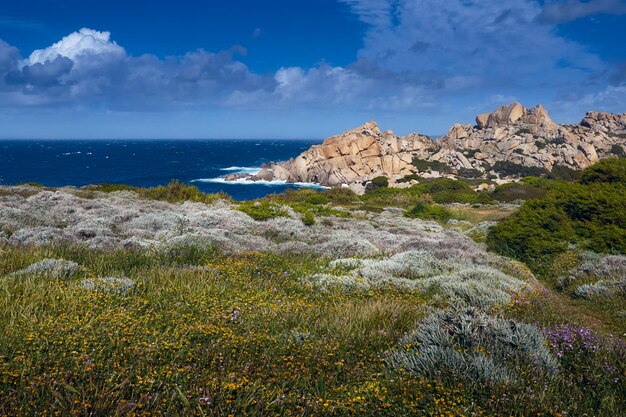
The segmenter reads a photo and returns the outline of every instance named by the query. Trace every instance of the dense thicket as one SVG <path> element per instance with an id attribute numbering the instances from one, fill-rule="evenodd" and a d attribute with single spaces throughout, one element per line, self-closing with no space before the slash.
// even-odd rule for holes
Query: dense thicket
<path id="1" fill-rule="evenodd" d="M 548 266 L 554 256 L 567 250 L 570 245 L 575 245 L 584 249 L 605 253 L 626 253 L 626 159 L 609 159 L 598 163 L 584 171 L 580 180 L 572 183 L 555 183 L 545 196 L 530 200 L 525 203 L 518 214 L 500 223 L 491 230 L 487 241 L 490 248 L 504 255 L 516 258 L 523 261 L 536 271 L 540 271 Z"/>

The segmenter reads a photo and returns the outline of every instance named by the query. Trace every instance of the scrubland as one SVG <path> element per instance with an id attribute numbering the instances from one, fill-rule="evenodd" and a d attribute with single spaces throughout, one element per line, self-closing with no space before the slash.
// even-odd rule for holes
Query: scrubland
<path id="1" fill-rule="evenodd" d="M 236 203 L 224 195 L 206 195 L 182 184 L 144 190 L 114 185 L 54 189 L 33 185 L 0 188 L 0 415 L 392 415 L 477 416 L 482 415 L 617 416 L 626 408 L 626 315 L 625 296 L 626 256 L 619 246 L 620 210 L 603 215 L 623 183 L 611 179 L 621 171 L 607 163 L 571 185 L 577 205 L 566 204 L 563 182 L 526 178 L 514 195 L 533 196 L 525 203 L 497 200 L 497 192 L 472 197 L 466 186 L 443 181 L 402 190 L 379 188 L 359 197 L 344 190 L 293 191 L 252 202 Z M 548 214 L 534 236 L 527 215 L 534 205 L 547 210 L 562 208 L 573 224 L 568 233 L 555 229 Z M 578 216 L 588 186 L 604 194 L 593 215 Z M 599 245 L 585 230 L 591 228 L 610 235 L 615 243 Z M 531 246 L 534 242 L 549 245 L 550 252 Z"/>

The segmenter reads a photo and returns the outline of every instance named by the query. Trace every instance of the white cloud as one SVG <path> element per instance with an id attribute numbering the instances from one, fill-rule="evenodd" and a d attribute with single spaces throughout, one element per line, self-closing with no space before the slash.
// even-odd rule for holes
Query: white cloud
<path id="1" fill-rule="evenodd" d="M 86 28 L 82 28 L 77 32 L 72 33 L 50 47 L 33 51 L 26 62 L 27 66 L 39 63 L 43 64 L 48 61 L 53 61 L 59 56 L 68 58 L 76 62 L 80 56 L 112 55 L 121 57 L 125 55 L 125 50 L 110 39 L 111 35 L 110 32 L 102 32 Z"/>
<path id="2" fill-rule="evenodd" d="M 626 13 L 626 2 L 623 0 L 592 0 L 588 1 L 572 0 L 566 0 L 564 1 L 551 1 L 545 5 L 538 19 L 545 22 L 560 23 L 568 22 L 592 15 L 602 13 L 607 14 L 618 15 Z"/>
<path id="3" fill-rule="evenodd" d="M 543 79 L 585 77 L 587 72 L 600 70 L 602 66 L 598 58 L 580 45 L 560 37 L 551 26 L 535 21 L 542 11 L 538 2 L 531 0 L 449 0 L 442 4 L 440 0 L 344 0 L 362 20 L 370 25 L 358 57 L 394 71 L 410 71 L 423 77 L 440 78 L 443 84 L 458 86 L 458 82 L 450 82 L 447 78 L 462 79 L 470 76 L 476 86 L 476 77 L 481 77 L 488 84 L 524 84 L 529 81 L 535 84 Z M 380 17 L 373 20 L 372 14 Z"/>

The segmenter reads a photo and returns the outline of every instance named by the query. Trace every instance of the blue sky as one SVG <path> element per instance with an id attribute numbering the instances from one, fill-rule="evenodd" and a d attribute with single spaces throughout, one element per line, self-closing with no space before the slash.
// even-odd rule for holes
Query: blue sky
<path id="1" fill-rule="evenodd" d="M 626 112 L 626 0 L 367 0 L 165 1 L 2 0 L 0 14 L 0 138 L 322 138 L 371 120 L 377 120 L 382 127 L 403 134 L 415 131 L 430 134 L 443 134 L 453 122 L 472 123 L 474 115 L 517 100 L 528 107 L 543 103 L 558 123 L 578 122 L 587 110 Z"/>

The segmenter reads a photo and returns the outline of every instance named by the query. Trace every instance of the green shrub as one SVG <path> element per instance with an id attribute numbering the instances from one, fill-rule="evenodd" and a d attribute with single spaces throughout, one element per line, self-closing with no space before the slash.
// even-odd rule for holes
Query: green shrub
<path id="1" fill-rule="evenodd" d="M 316 205 L 321 205 L 326 204 L 330 202 L 330 199 L 325 195 L 321 193 L 317 192 L 314 194 L 309 195 L 305 198 L 305 202 L 309 204 Z"/>
<path id="2" fill-rule="evenodd" d="M 90 191 L 97 191 L 109 193 L 113 192 L 124 191 L 138 191 L 140 188 L 136 187 L 123 184 L 119 184 L 101 183 L 102 184 L 90 185 L 83 188 Z"/>
<path id="3" fill-rule="evenodd" d="M 579 183 L 554 183 L 544 196 L 526 202 L 517 214 L 492 228 L 487 237 L 488 246 L 493 250 L 503 255 L 513 257 L 527 263 L 535 272 L 545 272 L 556 255 L 566 251 L 570 243 L 592 251 L 602 253 L 626 253 L 626 201 L 624 197 L 626 190 L 626 160 L 605 160 L 585 170 Z"/>
<path id="4" fill-rule="evenodd" d="M 303 214 L 301 219 L 304 225 L 311 226 L 315 224 L 315 216 L 309 211 L 308 211 Z"/>
<path id="5" fill-rule="evenodd" d="M 173 203 L 189 201 L 194 202 L 199 202 L 207 204 L 211 204 L 218 200 L 223 199 L 230 200 L 231 198 L 226 193 L 209 194 L 203 193 L 195 186 L 188 185 L 177 180 L 173 180 L 166 186 L 161 186 L 150 188 L 141 188 L 136 191 L 142 196 L 150 199 L 167 201 Z"/>
<path id="6" fill-rule="evenodd" d="M 576 181 L 580 179 L 582 175 L 582 170 L 575 170 L 563 165 L 554 165 L 552 170 L 547 176 L 547 178 L 551 179 L 571 181 Z"/>
<path id="7" fill-rule="evenodd" d="M 143 188 L 121 184 L 114 184 L 104 183 L 83 187 L 84 190 L 91 191 L 96 191 L 109 193 L 121 191 L 134 191 L 142 197 L 148 199 L 166 201 L 173 203 L 186 202 L 184 201 L 198 202 L 207 204 L 211 204 L 221 199 L 223 200 L 232 201 L 232 198 L 227 194 L 223 192 L 212 194 L 203 193 L 196 186 L 188 185 L 177 180 L 173 180 L 167 185 L 148 188 Z"/>
<path id="8" fill-rule="evenodd" d="M 419 159 L 421 158 L 414 157 L 412 161 L 412 165 L 413 165 L 421 172 L 433 170 L 434 171 L 444 172 L 447 173 L 452 172 L 452 168 L 448 165 L 444 163 L 437 161 L 430 161 Z"/>
<path id="9" fill-rule="evenodd" d="M 539 198 L 545 196 L 547 190 L 523 183 L 519 182 L 520 183 L 510 183 L 498 185 L 492 193 L 491 196 L 496 200 L 503 202 L 510 202 L 518 200 L 527 200 Z"/>
<path id="10" fill-rule="evenodd" d="M 379 176 L 374 178 L 366 185 L 366 192 L 369 191 L 381 188 L 387 188 L 389 185 L 389 180 L 387 177 L 383 176 Z"/>
<path id="11" fill-rule="evenodd" d="M 517 177 L 534 176 L 538 176 L 548 174 L 548 172 L 545 168 L 535 167 L 529 167 L 522 165 L 516 164 L 512 162 L 508 161 L 497 161 L 493 167 L 492 170 L 502 175 L 507 176 Z"/>
<path id="12" fill-rule="evenodd" d="M 247 202 L 239 205 L 237 209 L 245 213 L 257 221 L 264 221 L 278 217 L 288 217 L 288 213 L 284 206 L 266 201 L 259 201 L 255 202 Z"/>
<path id="13" fill-rule="evenodd" d="M 410 210 L 406 212 L 407 217 L 434 220 L 442 222 L 445 222 L 450 219 L 452 215 L 450 211 L 443 207 L 435 205 L 420 201 Z"/>
<path id="14" fill-rule="evenodd" d="M 623 159 L 617 159 L 613 158 L 611 159 L 606 159 L 599 162 L 584 170 L 581 177 L 581 181 L 583 184 L 587 184 L 595 182 L 608 183 L 617 183 L 626 184 L 626 161 Z"/>
<path id="15" fill-rule="evenodd" d="M 417 174 L 409 174 L 407 175 L 406 175 L 402 178 L 398 180 L 397 181 L 397 182 L 401 183 L 413 181 L 413 180 L 418 181 L 422 180 L 423 178 Z"/>
<path id="16" fill-rule="evenodd" d="M 335 188 L 325 190 L 322 192 L 333 204 L 342 205 L 350 205 L 355 203 L 359 201 L 359 196 L 350 189 L 345 187 Z"/>
<path id="17" fill-rule="evenodd" d="M 476 169 L 470 168 L 460 168 L 458 171 L 457 175 L 462 178 L 479 178 L 483 176 L 482 172 Z"/>
<path id="18" fill-rule="evenodd" d="M 613 144 L 611 148 L 611 153 L 619 157 L 623 157 L 626 156 L 626 152 L 624 151 L 624 147 L 617 144 Z"/>

